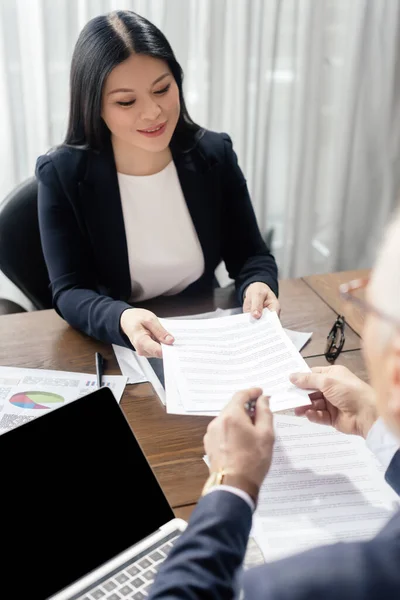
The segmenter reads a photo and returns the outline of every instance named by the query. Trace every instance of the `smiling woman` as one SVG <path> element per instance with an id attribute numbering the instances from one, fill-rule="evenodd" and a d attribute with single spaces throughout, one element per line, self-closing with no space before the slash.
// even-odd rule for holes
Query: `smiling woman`
<path id="1" fill-rule="evenodd" d="M 151 312 L 140 308 L 140 302 L 157 296 L 211 292 L 216 283 L 214 271 L 222 259 L 235 283 L 244 309 L 259 317 L 264 307 L 279 311 L 276 263 L 260 234 L 245 181 L 228 135 L 205 130 L 192 121 L 186 108 L 182 87 L 182 71 L 168 42 L 162 32 L 147 20 L 130 11 L 118 11 L 92 19 L 83 29 L 76 44 L 71 66 L 69 123 L 65 143 L 38 159 L 36 172 L 39 183 L 39 219 L 43 249 L 51 283 L 54 307 L 71 325 L 104 342 L 132 346 L 145 356 L 161 356 L 161 343 L 173 343 L 173 339 Z"/>
<path id="2" fill-rule="evenodd" d="M 115 159 L 118 171 L 130 175 L 148 175 L 161 170 L 171 161 L 170 142 L 179 120 L 180 110 L 179 89 L 171 71 L 167 70 L 163 60 L 140 54 L 132 54 L 129 58 L 113 69 L 104 86 L 102 105 L 102 117 L 111 134 Z M 134 87 L 126 87 L 127 82 L 134 82 Z"/>

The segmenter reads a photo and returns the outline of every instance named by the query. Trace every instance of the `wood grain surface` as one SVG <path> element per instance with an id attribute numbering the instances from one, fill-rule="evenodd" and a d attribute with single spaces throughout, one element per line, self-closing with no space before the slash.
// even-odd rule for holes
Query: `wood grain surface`
<path id="1" fill-rule="evenodd" d="M 360 336 L 362 332 L 363 320 L 361 313 L 353 307 L 349 307 L 340 296 L 338 291 L 340 284 L 349 282 L 354 279 L 364 278 L 370 276 L 370 270 L 364 270 L 340 272 L 321 275 L 314 275 L 303 278 L 304 280 L 319 296 L 322 299 L 337 313 L 345 316 L 346 321 L 355 332 Z"/>
<path id="2" fill-rule="evenodd" d="M 172 507 L 176 508 L 196 504 L 208 471 L 203 459 L 203 439 L 210 417 L 168 415 L 150 384 L 128 385 L 121 400 L 121 406 Z M 106 374 L 120 374 L 119 369 L 111 347 L 96 341 L 70 327 L 52 310 L 41 311 L 0 316 L 0 365 L 95 373 L 95 352 L 100 351 L 107 360 Z M 282 322 L 284 326 L 299 330 L 314 332 L 313 339 L 303 352 L 307 360 L 310 365 L 328 364 L 323 356 L 316 356 L 324 352 L 326 336 L 335 318 L 335 313 L 303 280 L 281 281 Z M 201 312 L 235 305 L 235 296 L 231 289 L 219 289 L 212 299 L 201 299 L 183 304 L 172 297 L 162 309 L 157 308 L 157 314 L 172 315 Z M 350 349 L 360 347 L 358 335 L 352 332 L 346 341 L 345 352 L 340 356 L 338 363 L 347 365 L 362 377 L 366 377 L 360 351 Z"/>

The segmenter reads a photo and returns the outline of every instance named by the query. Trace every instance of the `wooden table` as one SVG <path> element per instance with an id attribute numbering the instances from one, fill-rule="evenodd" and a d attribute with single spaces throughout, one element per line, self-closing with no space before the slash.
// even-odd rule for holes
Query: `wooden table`
<path id="1" fill-rule="evenodd" d="M 321 275 L 313 275 L 304 278 L 304 282 L 322 299 L 331 308 L 337 313 L 345 316 L 347 324 L 359 335 L 361 335 L 363 324 L 362 314 L 353 307 L 349 311 L 338 292 L 339 284 L 346 283 L 354 279 L 366 278 L 370 275 L 370 270 L 359 270 L 357 271 L 352 271 L 332 273 Z"/>
<path id="2" fill-rule="evenodd" d="M 163 406 L 149 384 L 127 386 L 121 402 L 121 406 L 169 501 L 178 516 L 187 517 L 197 500 L 207 475 L 207 469 L 202 459 L 203 453 L 202 440 L 210 419 L 206 417 L 167 415 Z M 52 369 L 69 371 L 95 373 L 94 355 L 97 350 L 107 358 L 107 374 L 120 374 L 119 369 L 111 347 L 98 342 L 70 328 L 54 311 L 50 310 L 30 313 L 22 313 L 0 317 L 0 339 L 4 340 L 0 348 L 0 365 Z M 336 317 L 336 313 L 323 296 L 315 292 L 308 281 L 297 279 L 280 282 L 280 298 L 282 309 L 282 322 L 285 327 L 303 331 L 314 331 L 312 340 L 301 352 L 310 366 L 327 364 L 324 355 L 326 337 Z M 171 297 L 163 300 L 162 306 L 159 301 L 147 302 L 146 307 L 154 309 L 159 316 L 172 316 L 180 314 L 190 314 L 234 306 L 237 299 L 231 289 L 218 289 L 212 298 L 202 298 L 190 301 Z M 362 377 L 366 377 L 360 351 L 360 337 L 349 329 L 346 335 L 345 349 L 337 362 L 345 365 Z"/>

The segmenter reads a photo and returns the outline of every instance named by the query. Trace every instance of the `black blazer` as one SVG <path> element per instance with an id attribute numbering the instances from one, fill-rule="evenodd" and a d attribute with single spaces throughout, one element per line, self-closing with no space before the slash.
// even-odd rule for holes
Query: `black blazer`
<path id="1" fill-rule="evenodd" d="M 111 145 L 99 152 L 63 146 L 40 157 L 37 162 L 39 224 L 44 255 L 49 274 L 54 308 L 71 325 L 104 342 L 130 346 L 129 340 L 120 330 L 120 316 L 125 309 L 130 308 L 131 286 L 127 246 L 116 168 Z M 195 295 L 213 290 L 214 284 L 214 270 L 223 259 L 231 278 L 235 280 L 241 303 L 245 287 L 255 281 L 265 282 L 277 295 L 278 291 L 276 262 L 262 239 L 257 224 L 244 177 L 240 169 L 228 135 L 205 131 L 190 151 L 171 150 L 183 193 L 203 251 L 205 265 L 203 275 L 181 293 Z"/>

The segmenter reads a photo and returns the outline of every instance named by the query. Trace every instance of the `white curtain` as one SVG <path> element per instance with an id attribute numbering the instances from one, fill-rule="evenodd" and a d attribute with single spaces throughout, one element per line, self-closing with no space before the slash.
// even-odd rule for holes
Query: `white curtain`
<path id="1" fill-rule="evenodd" d="M 273 247 L 282 277 L 370 266 L 383 229 L 395 205 L 400 182 L 400 0 L 4 0 L 0 0 L 0 198 L 33 172 L 37 156 L 64 139 L 68 109 L 68 73 L 73 46 L 83 25 L 92 17 L 115 9 L 132 9 L 154 22 L 166 34 L 185 72 L 185 90 L 189 112 L 198 123 L 213 130 L 226 131 L 232 136 L 242 169 L 246 175 L 261 230 L 266 235 L 273 230 Z"/>

